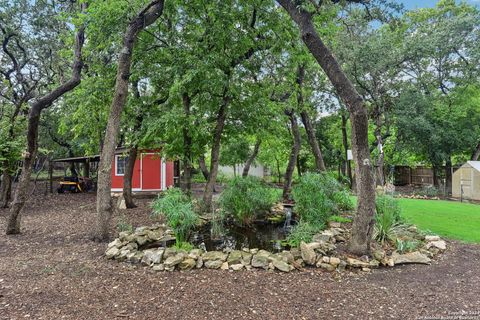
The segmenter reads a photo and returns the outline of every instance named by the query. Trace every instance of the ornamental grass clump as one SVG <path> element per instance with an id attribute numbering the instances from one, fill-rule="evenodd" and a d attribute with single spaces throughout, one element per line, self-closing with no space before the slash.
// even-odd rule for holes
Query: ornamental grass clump
<path id="1" fill-rule="evenodd" d="M 278 194 L 261 180 L 255 177 L 248 176 L 246 177 L 236 177 L 229 182 L 226 188 L 222 193 L 219 200 L 219 205 L 224 215 L 231 215 L 239 225 L 248 225 L 252 223 L 257 216 L 269 211 L 274 203 L 278 200 Z"/>
<path id="2" fill-rule="evenodd" d="M 350 198 L 350 194 L 335 178 L 328 174 L 308 173 L 301 177 L 299 183 L 294 186 L 292 192 L 293 198 L 295 202 L 295 211 L 303 222 L 315 224 L 326 224 L 329 217 L 343 210 L 349 210 L 353 208 L 353 204 Z"/>
<path id="3" fill-rule="evenodd" d="M 397 233 L 404 229 L 405 226 L 400 216 L 401 210 L 397 200 L 390 196 L 385 195 L 381 195 L 376 197 L 376 213 L 375 218 L 374 237 L 378 242 L 384 243 L 388 241 L 393 242 L 395 241 Z"/>
<path id="4" fill-rule="evenodd" d="M 301 241 L 311 242 L 313 235 L 324 229 L 331 217 L 339 213 L 343 210 L 349 210 L 353 208 L 353 204 L 350 198 L 349 192 L 331 175 L 322 173 L 307 173 L 301 177 L 298 183 L 293 187 L 292 194 L 295 204 L 294 210 L 299 218 L 299 222 L 292 230 L 286 241 L 292 246 L 298 246 Z"/>
<path id="5" fill-rule="evenodd" d="M 160 215 L 165 217 L 167 223 L 173 230 L 175 232 L 177 247 L 183 243 L 187 242 L 190 232 L 196 227 L 199 217 L 199 215 L 194 211 L 191 199 L 178 188 L 170 188 L 155 200 L 152 205 L 153 211 L 152 215 L 156 216 Z"/>

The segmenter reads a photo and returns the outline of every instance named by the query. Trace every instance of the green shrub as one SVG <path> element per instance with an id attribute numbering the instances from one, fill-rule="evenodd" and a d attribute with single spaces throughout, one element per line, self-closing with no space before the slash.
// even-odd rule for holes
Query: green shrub
<path id="1" fill-rule="evenodd" d="M 383 214 L 387 211 L 392 216 L 396 223 L 397 222 L 401 221 L 401 208 L 399 204 L 397 199 L 393 198 L 392 196 L 384 195 L 378 195 L 376 198 L 376 209 L 377 215 L 379 214 Z"/>
<path id="2" fill-rule="evenodd" d="M 404 226 L 402 222 L 400 214 L 401 210 L 397 200 L 393 197 L 384 195 L 381 195 L 376 198 L 376 210 L 374 234 L 374 238 L 378 241 L 382 243 L 389 241 L 394 241 L 396 237 L 396 233 Z"/>
<path id="3" fill-rule="evenodd" d="M 278 193 L 276 192 L 259 179 L 254 177 L 236 177 L 229 182 L 226 188 L 222 193 L 219 200 L 219 204 L 222 211 L 226 214 L 232 215 L 238 223 L 245 225 L 252 223 L 256 216 L 261 213 L 268 211 L 278 199 Z"/>
<path id="4" fill-rule="evenodd" d="M 295 211 L 303 222 L 314 224 L 325 224 L 330 216 L 336 214 L 341 210 L 349 209 L 353 208 L 353 204 L 349 196 L 349 194 L 335 178 L 327 174 L 308 173 L 302 176 L 298 184 L 294 185 L 292 192 L 293 198 L 295 202 Z"/>
<path id="5" fill-rule="evenodd" d="M 298 247 L 302 241 L 307 243 L 311 242 L 314 235 L 324 229 L 325 225 L 321 224 L 314 224 L 301 221 L 293 227 L 291 231 L 287 237 L 286 242 L 292 247 Z"/>
<path id="6" fill-rule="evenodd" d="M 435 197 L 439 195 L 439 191 L 435 186 L 431 185 L 429 186 L 425 186 L 421 188 L 421 189 L 414 192 L 415 194 L 420 196 Z"/>
<path id="7" fill-rule="evenodd" d="M 161 196 L 154 201 L 152 206 L 154 211 L 152 215 L 161 215 L 165 217 L 168 225 L 172 228 L 175 233 L 177 245 L 183 242 L 186 242 L 190 233 L 196 225 L 199 218 L 198 214 L 193 209 L 193 205 L 189 197 L 184 194 L 179 188 L 170 188 Z"/>
<path id="8" fill-rule="evenodd" d="M 123 215 L 118 218 L 116 226 L 118 232 L 125 232 L 123 231 L 132 232 L 133 230 L 133 226 L 129 223 L 124 215 Z"/>
<path id="9" fill-rule="evenodd" d="M 415 251 L 418 247 L 420 243 L 419 241 L 415 240 L 402 240 L 397 238 L 395 242 L 395 245 L 396 249 L 399 253 L 403 253 Z"/>
<path id="10" fill-rule="evenodd" d="M 349 218 L 337 215 L 333 215 L 327 220 L 330 221 L 344 223 L 349 223 L 353 221 Z"/>

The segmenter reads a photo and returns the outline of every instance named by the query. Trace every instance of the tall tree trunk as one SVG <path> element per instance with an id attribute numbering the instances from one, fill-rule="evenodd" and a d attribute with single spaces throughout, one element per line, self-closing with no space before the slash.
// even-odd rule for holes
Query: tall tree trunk
<path id="1" fill-rule="evenodd" d="M 285 114 L 289 117 L 291 127 L 292 137 L 292 146 L 289 159 L 284 177 L 284 181 L 283 192 L 282 196 L 285 201 L 289 200 L 293 178 L 293 174 L 297 160 L 301 145 L 301 139 L 300 132 L 298 126 L 296 117 L 293 110 L 285 110 Z"/>
<path id="2" fill-rule="evenodd" d="M 348 251 L 354 254 L 361 255 L 370 254 L 370 244 L 373 232 L 375 209 L 375 184 L 373 178 L 368 139 L 368 114 L 363 100 L 345 74 L 331 52 L 325 45 L 319 36 L 312 21 L 312 14 L 298 6 L 291 0 L 277 0 L 299 27 L 302 39 L 311 53 L 325 72 L 338 94 L 349 110 L 352 128 L 352 148 L 356 166 L 356 184 L 358 196 L 357 211 L 352 228 L 352 235 L 348 245 Z"/>
<path id="3" fill-rule="evenodd" d="M 242 176 L 244 177 L 248 176 L 249 171 L 252 164 L 256 158 L 259 152 L 259 150 L 261 143 L 261 138 L 257 137 L 256 140 L 253 152 L 252 153 L 248 158 L 245 164 L 243 169 Z"/>
<path id="4" fill-rule="evenodd" d="M 98 181 L 97 200 L 96 207 L 97 211 L 96 224 L 93 236 L 94 240 L 99 241 L 104 241 L 108 240 L 110 223 L 113 207 L 111 197 L 111 175 L 112 163 L 121 119 L 121 115 L 127 100 L 128 94 L 128 89 L 133 49 L 139 33 L 148 26 L 155 22 L 162 14 L 164 6 L 164 0 L 153 0 L 130 21 L 125 33 L 121 50 L 119 55 L 115 87 L 115 91 L 108 119 L 98 173 Z"/>
<path id="5" fill-rule="evenodd" d="M 130 209 L 133 208 L 137 208 L 133 200 L 132 189 L 132 180 L 134 172 L 134 168 L 137 156 L 138 149 L 136 145 L 130 148 L 128 156 L 128 160 L 126 166 L 123 179 L 123 195 L 125 202 L 126 208 Z"/>
<path id="6" fill-rule="evenodd" d="M 473 161 L 478 161 L 480 157 L 480 143 L 479 141 L 474 152 L 471 159 Z"/>
<path id="7" fill-rule="evenodd" d="M 183 138 L 183 155 L 182 159 L 183 169 L 183 173 L 181 176 L 181 181 L 180 185 L 183 192 L 190 196 L 191 195 L 192 173 L 192 138 L 190 134 L 190 117 L 191 109 L 190 111 L 191 103 L 191 98 L 187 93 L 183 93 L 182 98 L 184 113 L 186 119 L 183 124 L 183 130 L 182 128 Z"/>
<path id="8" fill-rule="evenodd" d="M 377 163 L 376 162 L 377 169 L 378 181 L 379 185 L 383 186 L 385 185 L 384 166 L 384 159 L 383 142 L 382 138 L 380 134 L 378 134 L 377 137 L 377 146 L 379 154 L 378 156 Z"/>
<path id="9" fill-rule="evenodd" d="M 307 135 L 307 139 L 310 146 L 315 159 L 315 163 L 316 169 L 319 172 L 325 171 L 326 169 L 324 162 L 323 157 L 316 135 L 315 129 L 312 124 L 308 114 L 305 110 L 300 113 L 302 121 L 304 125 Z"/>
<path id="10" fill-rule="evenodd" d="M 349 148 L 347 132 L 347 127 L 346 129 L 347 123 L 347 118 L 343 112 L 342 112 L 341 116 L 342 124 L 342 138 L 344 149 L 344 153 L 346 170 L 347 176 L 349 180 L 350 186 L 351 189 L 353 186 L 353 178 L 350 160 L 348 160 L 348 152 Z"/>
<path id="11" fill-rule="evenodd" d="M 209 172 L 207 167 L 206 164 L 205 156 L 204 155 L 200 155 L 199 160 L 199 166 L 202 173 L 205 179 L 206 180 L 208 181 L 209 176 Z"/>
<path id="12" fill-rule="evenodd" d="M 300 178 L 302 175 L 302 170 L 301 165 L 300 158 L 301 157 L 297 156 L 296 166 L 297 168 L 297 173 Z"/>
<path id="13" fill-rule="evenodd" d="M 7 208 L 11 199 L 12 179 L 12 177 L 9 171 L 8 167 L 3 170 L 2 181 L 0 188 L 0 208 Z"/>
<path id="14" fill-rule="evenodd" d="M 128 160 L 125 169 L 123 180 L 123 195 L 126 207 L 128 209 L 137 208 L 133 200 L 132 189 L 132 182 L 134 171 L 135 163 L 137 158 L 138 146 L 135 142 L 129 150 Z M 136 133 L 140 131 L 142 124 L 143 120 L 143 116 L 142 111 L 137 108 L 136 115 L 133 127 L 133 132 Z M 140 92 L 138 87 L 139 81 L 137 80 L 132 84 L 135 100 L 140 102 Z"/>
<path id="15" fill-rule="evenodd" d="M 82 51 L 84 40 L 84 28 L 82 25 L 76 33 L 74 60 L 71 78 L 66 82 L 57 87 L 45 95 L 36 100 L 32 105 L 28 114 L 27 135 L 27 140 L 26 149 L 23 154 L 23 165 L 18 185 L 17 186 L 13 202 L 11 206 L 9 218 L 7 224 L 6 234 L 16 234 L 20 233 L 21 213 L 29 194 L 28 189 L 30 181 L 30 177 L 32 170 L 32 166 L 35 160 L 38 149 L 38 132 L 40 116 L 43 109 L 47 108 L 53 104 L 56 100 L 79 85 L 81 80 L 81 71 L 83 67 Z M 81 6 L 85 9 L 85 3 Z"/>
<path id="16" fill-rule="evenodd" d="M 225 89 L 223 96 L 223 101 L 219 109 L 216 120 L 216 124 L 213 139 L 211 154 L 210 174 L 205 187 L 203 198 L 204 211 L 211 211 L 212 207 L 212 201 L 214 188 L 216 180 L 218 174 L 219 156 L 220 152 L 221 138 L 225 124 L 227 113 L 227 109 L 230 102 L 230 98 L 227 94 L 227 89 Z"/>
<path id="17" fill-rule="evenodd" d="M 445 186 L 445 195 L 447 196 L 451 196 L 452 192 L 452 161 L 451 156 L 448 156 L 447 161 L 446 159 L 445 172 L 446 181 Z"/>

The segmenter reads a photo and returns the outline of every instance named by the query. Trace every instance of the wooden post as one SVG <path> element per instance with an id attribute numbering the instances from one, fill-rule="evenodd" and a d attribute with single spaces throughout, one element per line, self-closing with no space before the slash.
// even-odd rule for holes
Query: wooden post
<path id="1" fill-rule="evenodd" d="M 48 170 L 49 180 L 49 187 L 50 193 L 53 193 L 53 164 L 52 160 L 49 160 L 49 166 Z"/>
<path id="2" fill-rule="evenodd" d="M 87 158 L 84 164 L 83 172 L 83 176 L 87 178 L 91 177 L 90 176 L 90 160 Z"/>

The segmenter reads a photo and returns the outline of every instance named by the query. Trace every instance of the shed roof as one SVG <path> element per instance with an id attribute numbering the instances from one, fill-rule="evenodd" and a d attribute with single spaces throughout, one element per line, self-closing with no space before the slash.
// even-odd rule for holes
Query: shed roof
<path id="1" fill-rule="evenodd" d="M 467 163 L 476 170 L 480 172 L 480 161 L 468 161 Z"/>

